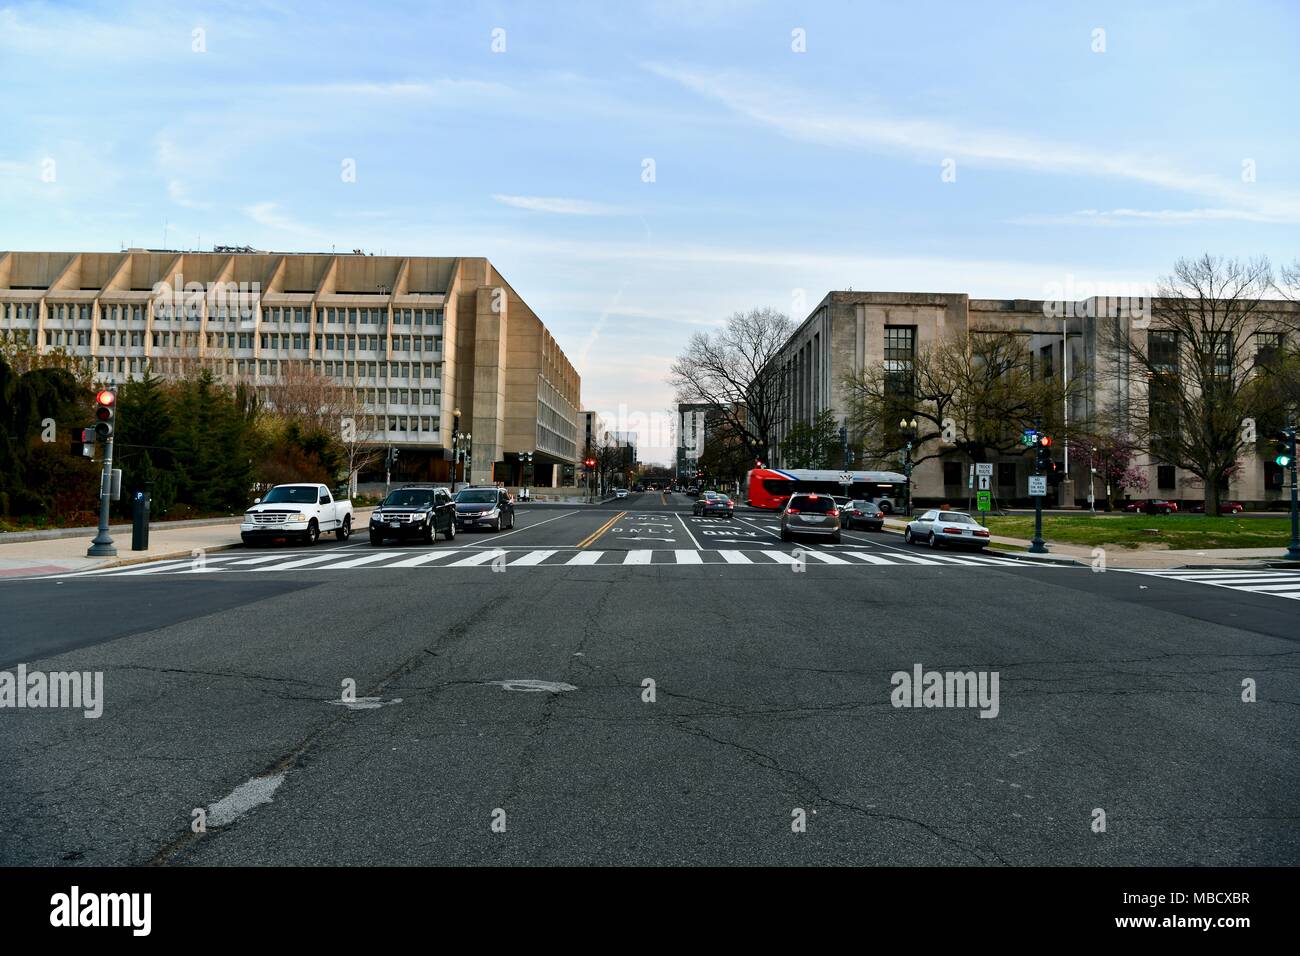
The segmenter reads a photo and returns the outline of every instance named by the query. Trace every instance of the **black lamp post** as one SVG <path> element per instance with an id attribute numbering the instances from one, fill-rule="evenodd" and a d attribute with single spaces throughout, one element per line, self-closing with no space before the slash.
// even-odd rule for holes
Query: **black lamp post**
<path id="1" fill-rule="evenodd" d="M 452 487 L 453 493 L 456 489 L 456 485 L 459 478 L 460 452 L 459 442 L 460 440 L 460 422 L 461 410 L 457 406 L 453 411 L 453 434 L 452 436 L 453 452 Z"/>
<path id="2" fill-rule="evenodd" d="M 911 486 L 912 462 L 911 455 L 913 444 L 918 432 L 918 421 L 914 418 L 900 420 L 899 425 L 900 432 L 906 440 L 904 452 L 905 456 L 904 463 L 904 472 L 906 481 L 905 488 L 905 513 L 906 517 L 911 517 Z"/>

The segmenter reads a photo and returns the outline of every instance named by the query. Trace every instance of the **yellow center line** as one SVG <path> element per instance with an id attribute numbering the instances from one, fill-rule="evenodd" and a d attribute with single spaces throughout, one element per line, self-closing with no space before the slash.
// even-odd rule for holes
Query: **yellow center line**
<path id="1" fill-rule="evenodd" d="M 591 535 L 576 545 L 577 548 L 584 548 L 593 543 L 621 518 L 628 513 L 625 511 L 621 511 L 612 517 Z"/>

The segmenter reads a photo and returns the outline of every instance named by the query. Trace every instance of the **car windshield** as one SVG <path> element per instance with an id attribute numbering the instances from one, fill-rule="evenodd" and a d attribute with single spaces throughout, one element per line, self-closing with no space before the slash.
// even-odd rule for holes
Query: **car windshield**
<path id="1" fill-rule="evenodd" d="M 855 500 L 849 503 L 852 508 L 861 510 L 873 507 L 870 503 L 864 500 Z"/>
<path id="2" fill-rule="evenodd" d="M 316 503 L 318 499 L 318 490 L 313 486 L 283 486 L 271 489 L 262 500 L 262 503 Z"/>
<path id="3" fill-rule="evenodd" d="M 830 513 L 835 507 L 835 503 L 832 498 L 825 496 L 795 496 L 790 499 L 789 508 L 800 512 L 821 513 Z"/>
<path id="4" fill-rule="evenodd" d="M 383 500 L 383 507 L 399 508 L 404 507 L 428 507 L 432 505 L 434 495 L 431 490 L 399 490 L 391 493 Z"/>
<path id="5" fill-rule="evenodd" d="M 475 503 L 479 504 L 488 503 L 494 503 L 497 499 L 497 494 L 496 490 L 487 489 L 483 490 L 464 490 L 458 493 L 456 497 L 456 503 Z"/>

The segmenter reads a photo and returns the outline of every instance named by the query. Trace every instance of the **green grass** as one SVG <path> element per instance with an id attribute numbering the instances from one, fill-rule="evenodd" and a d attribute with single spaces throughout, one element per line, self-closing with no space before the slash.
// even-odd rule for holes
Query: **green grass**
<path id="1" fill-rule="evenodd" d="M 1126 547 L 1161 546 L 1173 550 L 1189 549 L 1260 548 L 1285 547 L 1290 539 L 1290 520 L 1285 517 L 1252 518 L 1181 515 L 1155 516 L 1122 514 L 1070 515 L 1045 514 L 1043 521 L 1043 535 L 1046 541 L 1092 546 L 1101 545 Z M 995 535 L 1028 539 L 1033 537 L 1034 519 L 1032 515 L 990 516 L 985 523 Z"/>

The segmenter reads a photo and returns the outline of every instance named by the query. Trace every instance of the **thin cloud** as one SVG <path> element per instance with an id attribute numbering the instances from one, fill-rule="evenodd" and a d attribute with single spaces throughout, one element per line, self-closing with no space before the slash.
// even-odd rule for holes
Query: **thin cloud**
<path id="1" fill-rule="evenodd" d="M 1067 174 L 1122 179 L 1210 198 L 1226 206 L 1276 218 L 1272 221 L 1300 221 L 1300 195 L 1263 191 L 1257 186 L 1181 169 L 1174 163 L 1156 156 L 1097 150 L 1077 142 L 1058 142 L 1004 130 L 970 129 L 932 120 L 903 118 L 823 105 L 792 90 L 774 87 L 756 77 L 732 73 L 712 73 L 653 62 L 642 65 L 650 72 L 724 106 L 734 114 L 796 140 L 843 148 L 902 153 L 920 161 L 936 163 L 948 158 L 977 165 L 1023 168 L 1046 174 Z"/>
<path id="2" fill-rule="evenodd" d="M 1237 221 L 1257 223 L 1286 223 L 1295 221 L 1294 217 L 1275 215 L 1263 211 L 1217 208 L 1144 210 L 1127 208 L 1118 208 L 1111 210 L 1084 209 L 1067 214 L 1017 217 L 1008 221 L 1017 225 L 1074 225 L 1097 226 L 1160 225 L 1178 225 L 1211 222 Z"/>
<path id="3" fill-rule="evenodd" d="M 492 199 L 501 204 L 530 211 L 573 216 L 606 216 L 623 214 L 627 211 L 619 207 L 586 200 L 560 197 L 541 197 L 493 194 Z"/>

